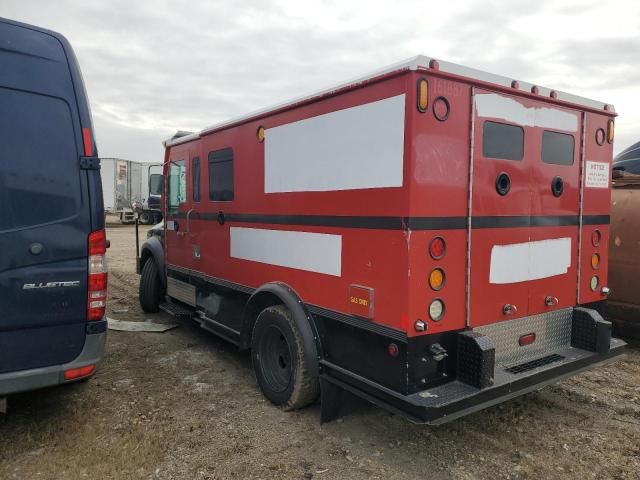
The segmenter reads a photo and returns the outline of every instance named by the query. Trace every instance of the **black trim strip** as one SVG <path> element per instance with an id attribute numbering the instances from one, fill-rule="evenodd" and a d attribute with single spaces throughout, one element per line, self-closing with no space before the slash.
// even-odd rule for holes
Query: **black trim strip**
<path id="1" fill-rule="evenodd" d="M 224 222 L 253 223 L 279 225 L 287 225 L 389 230 L 457 230 L 467 228 L 467 217 L 460 216 L 444 217 L 406 217 L 384 216 L 343 216 L 256 214 L 230 213 L 223 214 Z M 580 217 L 577 215 L 562 215 L 558 216 L 472 216 L 472 229 L 499 228 L 549 227 L 554 226 L 578 226 Z M 611 222 L 609 215 L 584 215 L 583 220 L 583 225 L 607 225 Z M 192 212 L 190 219 L 194 220 L 219 221 L 220 213 L 204 213 Z M 177 213 L 168 217 L 176 219 L 186 218 L 186 213 Z"/>
<path id="2" fill-rule="evenodd" d="M 343 323 L 387 337 L 400 342 L 406 343 L 408 340 L 405 332 L 359 317 L 338 312 L 314 305 L 304 303 L 308 310 L 313 314 Z M 167 265 L 167 275 L 173 278 L 182 277 L 182 281 L 186 280 L 192 277 L 226 288 L 239 291 L 246 294 L 251 294 L 257 290 L 254 288 L 213 277 L 197 271 L 171 265 Z"/>
<path id="3" fill-rule="evenodd" d="M 383 336 L 384 336 L 402 343 L 408 343 L 406 332 L 383 325 L 374 322 L 357 316 L 343 314 L 338 312 L 313 305 L 305 304 L 311 313 L 323 317 L 333 320 Z"/>

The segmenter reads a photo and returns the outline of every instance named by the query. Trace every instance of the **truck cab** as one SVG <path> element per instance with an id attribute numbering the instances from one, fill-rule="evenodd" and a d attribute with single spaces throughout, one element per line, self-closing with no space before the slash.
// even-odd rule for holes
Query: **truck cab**
<path id="1" fill-rule="evenodd" d="M 0 18 L 0 173 L 0 296 L 0 400 L 13 393 L 85 379 L 93 375 L 104 353 L 106 334 L 105 312 L 107 281 L 105 256 L 106 242 L 100 173 L 89 106 L 77 60 L 69 43 L 61 34 Z"/>

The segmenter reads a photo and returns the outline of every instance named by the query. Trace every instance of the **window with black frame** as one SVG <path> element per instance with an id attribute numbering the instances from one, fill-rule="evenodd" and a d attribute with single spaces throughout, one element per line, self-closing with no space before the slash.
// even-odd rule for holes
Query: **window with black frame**
<path id="1" fill-rule="evenodd" d="M 178 160 L 176 161 L 171 161 L 169 169 L 168 196 L 168 209 L 169 213 L 176 213 L 181 205 L 187 201 L 187 194 L 186 190 L 187 186 L 186 177 L 186 166 L 184 160 Z"/>
<path id="2" fill-rule="evenodd" d="M 542 159 L 544 163 L 559 165 L 572 165 L 574 161 L 574 147 L 575 141 L 573 135 L 546 130 L 543 132 L 542 145 Z"/>
<path id="3" fill-rule="evenodd" d="M 523 159 L 524 155 L 524 129 L 518 126 L 490 121 L 485 121 L 483 125 L 483 144 L 482 149 L 484 157 L 488 158 L 514 160 L 518 161 Z"/>
<path id="4" fill-rule="evenodd" d="M 225 149 L 209 152 L 208 157 L 209 193 L 209 199 L 213 201 L 230 201 L 234 200 L 234 183 L 233 160 L 233 151 L 230 147 Z"/>
<path id="5" fill-rule="evenodd" d="M 192 200 L 195 202 L 199 202 L 201 197 L 200 192 L 200 158 L 195 156 L 192 160 Z"/>

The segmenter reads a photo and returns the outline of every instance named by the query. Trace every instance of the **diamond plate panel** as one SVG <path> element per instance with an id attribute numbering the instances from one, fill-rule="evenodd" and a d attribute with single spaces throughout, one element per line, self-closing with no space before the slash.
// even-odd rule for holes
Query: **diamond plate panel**
<path id="1" fill-rule="evenodd" d="M 509 321 L 500 322 L 485 326 L 475 328 L 474 331 L 489 337 L 495 343 L 496 366 L 511 366 L 552 353 L 557 350 L 569 346 L 571 341 L 571 335 L 573 308 L 564 309 Z M 519 338 L 523 335 L 535 332 L 537 338 L 532 345 L 519 346 Z"/>
<path id="2" fill-rule="evenodd" d="M 168 276 L 167 281 L 167 293 L 169 296 L 185 303 L 192 306 L 196 306 L 196 290 L 195 286 L 189 284 L 178 280 Z"/>

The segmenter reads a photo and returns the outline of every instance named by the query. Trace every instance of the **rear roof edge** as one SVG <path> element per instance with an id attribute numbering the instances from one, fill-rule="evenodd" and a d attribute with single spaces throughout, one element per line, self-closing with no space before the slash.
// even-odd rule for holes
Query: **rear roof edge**
<path id="1" fill-rule="evenodd" d="M 602 110 L 604 114 L 615 115 L 615 110 L 612 105 L 602 102 L 503 76 L 468 67 L 450 62 L 442 61 L 422 55 L 418 55 L 403 61 L 398 62 L 347 81 L 339 83 L 318 92 L 294 98 L 284 102 L 266 107 L 207 127 L 198 132 L 178 138 L 167 138 L 163 143 L 165 147 L 186 143 L 207 134 L 232 126 L 256 119 L 267 114 L 321 98 L 346 89 L 354 88 L 366 82 L 382 77 L 407 71 L 429 70 L 467 78 L 509 88 L 522 93 L 531 93 L 531 89 L 536 85 L 539 97 L 550 97 L 553 91 L 557 96 L 551 100 L 564 102 L 596 110 Z M 517 82 L 517 88 L 512 87 L 514 81 Z"/>

